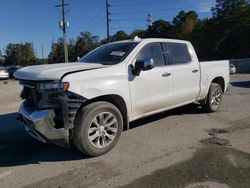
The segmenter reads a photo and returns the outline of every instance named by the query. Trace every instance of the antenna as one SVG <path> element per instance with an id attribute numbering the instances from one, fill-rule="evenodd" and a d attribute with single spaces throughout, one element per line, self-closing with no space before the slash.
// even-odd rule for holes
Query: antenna
<path id="1" fill-rule="evenodd" d="M 147 16 L 147 21 L 146 19 L 147 23 L 147 26 L 150 27 L 152 26 L 153 21 L 152 17 L 152 13 L 149 13 Z"/>

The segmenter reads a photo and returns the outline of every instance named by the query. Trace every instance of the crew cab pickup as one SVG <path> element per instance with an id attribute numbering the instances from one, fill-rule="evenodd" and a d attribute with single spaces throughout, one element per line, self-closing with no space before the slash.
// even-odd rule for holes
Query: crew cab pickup
<path id="1" fill-rule="evenodd" d="M 221 104 L 222 95 L 227 89 L 229 82 L 229 61 L 199 62 L 194 49 L 190 42 L 186 41 L 167 39 L 136 39 L 111 43 L 99 47 L 82 58 L 78 62 L 33 66 L 20 69 L 14 74 L 23 87 L 21 96 L 24 100 L 19 110 L 23 125 L 29 134 L 40 141 L 68 147 L 71 139 L 80 151 L 90 156 L 98 156 L 110 151 L 117 142 L 123 130 L 129 129 L 129 123 L 134 120 L 192 103 L 199 103 L 207 112 L 216 112 Z"/>

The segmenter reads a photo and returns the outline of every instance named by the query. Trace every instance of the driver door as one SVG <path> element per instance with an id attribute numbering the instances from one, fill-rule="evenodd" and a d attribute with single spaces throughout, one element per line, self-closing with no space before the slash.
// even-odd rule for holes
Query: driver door
<path id="1" fill-rule="evenodd" d="M 153 59 L 154 63 L 154 68 L 150 70 L 145 71 L 141 71 L 139 76 L 133 75 L 131 70 L 129 70 L 130 74 L 129 75 L 129 84 L 131 96 L 133 119 L 136 119 L 144 116 L 161 110 L 171 105 L 172 91 L 172 71 L 170 67 L 166 66 L 165 58 L 164 55 L 162 45 L 161 43 L 149 43 L 142 47 L 142 48 L 136 56 L 136 61 L 145 61 Z"/>

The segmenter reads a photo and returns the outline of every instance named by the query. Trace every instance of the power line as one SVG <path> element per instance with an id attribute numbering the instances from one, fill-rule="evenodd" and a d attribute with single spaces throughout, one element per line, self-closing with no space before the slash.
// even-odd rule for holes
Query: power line
<path id="1" fill-rule="evenodd" d="M 114 26 L 109 28 L 112 30 L 118 30 L 122 28 L 123 29 L 134 29 L 136 28 L 133 26 L 129 26 L 123 25 L 125 26 Z M 144 27 L 145 27 L 145 25 L 137 25 L 136 27 L 141 27 L 139 28 Z"/>
<path id="2" fill-rule="evenodd" d="M 157 12 L 155 13 L 160 12 L 173 11 L 187 9 L 192 9 L 198 11 L 195 9 L 198 9 L 198 7 L 190 6 L 185 6 L 183 7 L 175 7 L 163 9 L 155 9 L 139 10 L 135 11 L 123 12 L 115 13 L 117 12 L 112 13 L 112 15 L 126 15 L 135 14 L 149 12 Z M 213 6 L 210 4 L 202 4 L 202 6 Z"/>
<path id="3" fill-rule="evenodd" d="M 120 4 L 115 4 L 111 6 L 114 7 L 120 7 L 129 6 L 142 5 L 146 5 L 144 4 L 149 5 L 154 4 L 158 3 L 156 4 L 163 3 L 170 3 L 165 0 L 160 0 L 158 1 L 152 1 L 154 2 L 150 1 L 141 3 L 141 2 L 130 3 Z"/>
<path id="4" fill-rule="evenodd" d="M 60 21 L 60 26 L 62 29 L 63 33 L 64 49 L 65 61 L 67 64 L 68 60 L 68 55 L 67 40 L 66 33 L 66 29 L 69 25 L 65 18 L 65 6 L 67 6 L 70 4 L 66 4 L 65 5 L 64 0 L 62 0 L 62 4 L 58 5 L 55 5 L 55 7 L 61 7 L 62 13 L 62 21 Z"/>
<path id="5" fill-rule="evenodd" d="M 84 29 L 82 28 L 90 30 L 91 27 L 91 29 L 96 28 L 97 25 L 98 27 L 98 24 L 96 24 L 104 18 L 101 16 L 104 16 L 104 10 L 103 12 L 96 17 L 94 18 L 97 18 L 92 20 L 91 18 L 91 23 L 88 25 L 89 24 L 85 25 L 87 24 L 78 27 L 72 31 L 70 31 L 70 33 L 74 33 L 80 30 L 80 29 Z M 105 22 L 101 22 L 102 24 Z"/>
<path id="6" fill-rule="evenodd" d="M 141 17 L 139 18 L 124 18 L 112 19 L 112 22 L 116 22 L 125 21 L 136 21 L 145 20 L 145 17 Z"/>

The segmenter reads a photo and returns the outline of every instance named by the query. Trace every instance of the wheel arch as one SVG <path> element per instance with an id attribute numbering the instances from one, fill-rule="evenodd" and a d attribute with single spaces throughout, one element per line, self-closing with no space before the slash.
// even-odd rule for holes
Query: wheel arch
<path id="1" fill-rule="evenodd" d="M 127 130 L 129 129 L 128 112 L 127 106 L 125 101 L 121 96 L 113 94 L 109 95 L 105 95 L 96 97 L 88 100 L 82 104 L 81 109 L 84 105 L 85 106 L 94 102 L 96 102 L 103 101 L 108 102 L 112 104 L 118 108 L 122 115 L 123 119 L 123 124 L 124 122 L 123 129 L 123 130 Z"/>
<path id="2" fill-rule="evenodd" d="M 219 84 L 221 88 L 223 93 L 225 92 L 225 81 L 223 77 L 217 77 L 213 79 L 211 83 L 215 83 Z"/>

